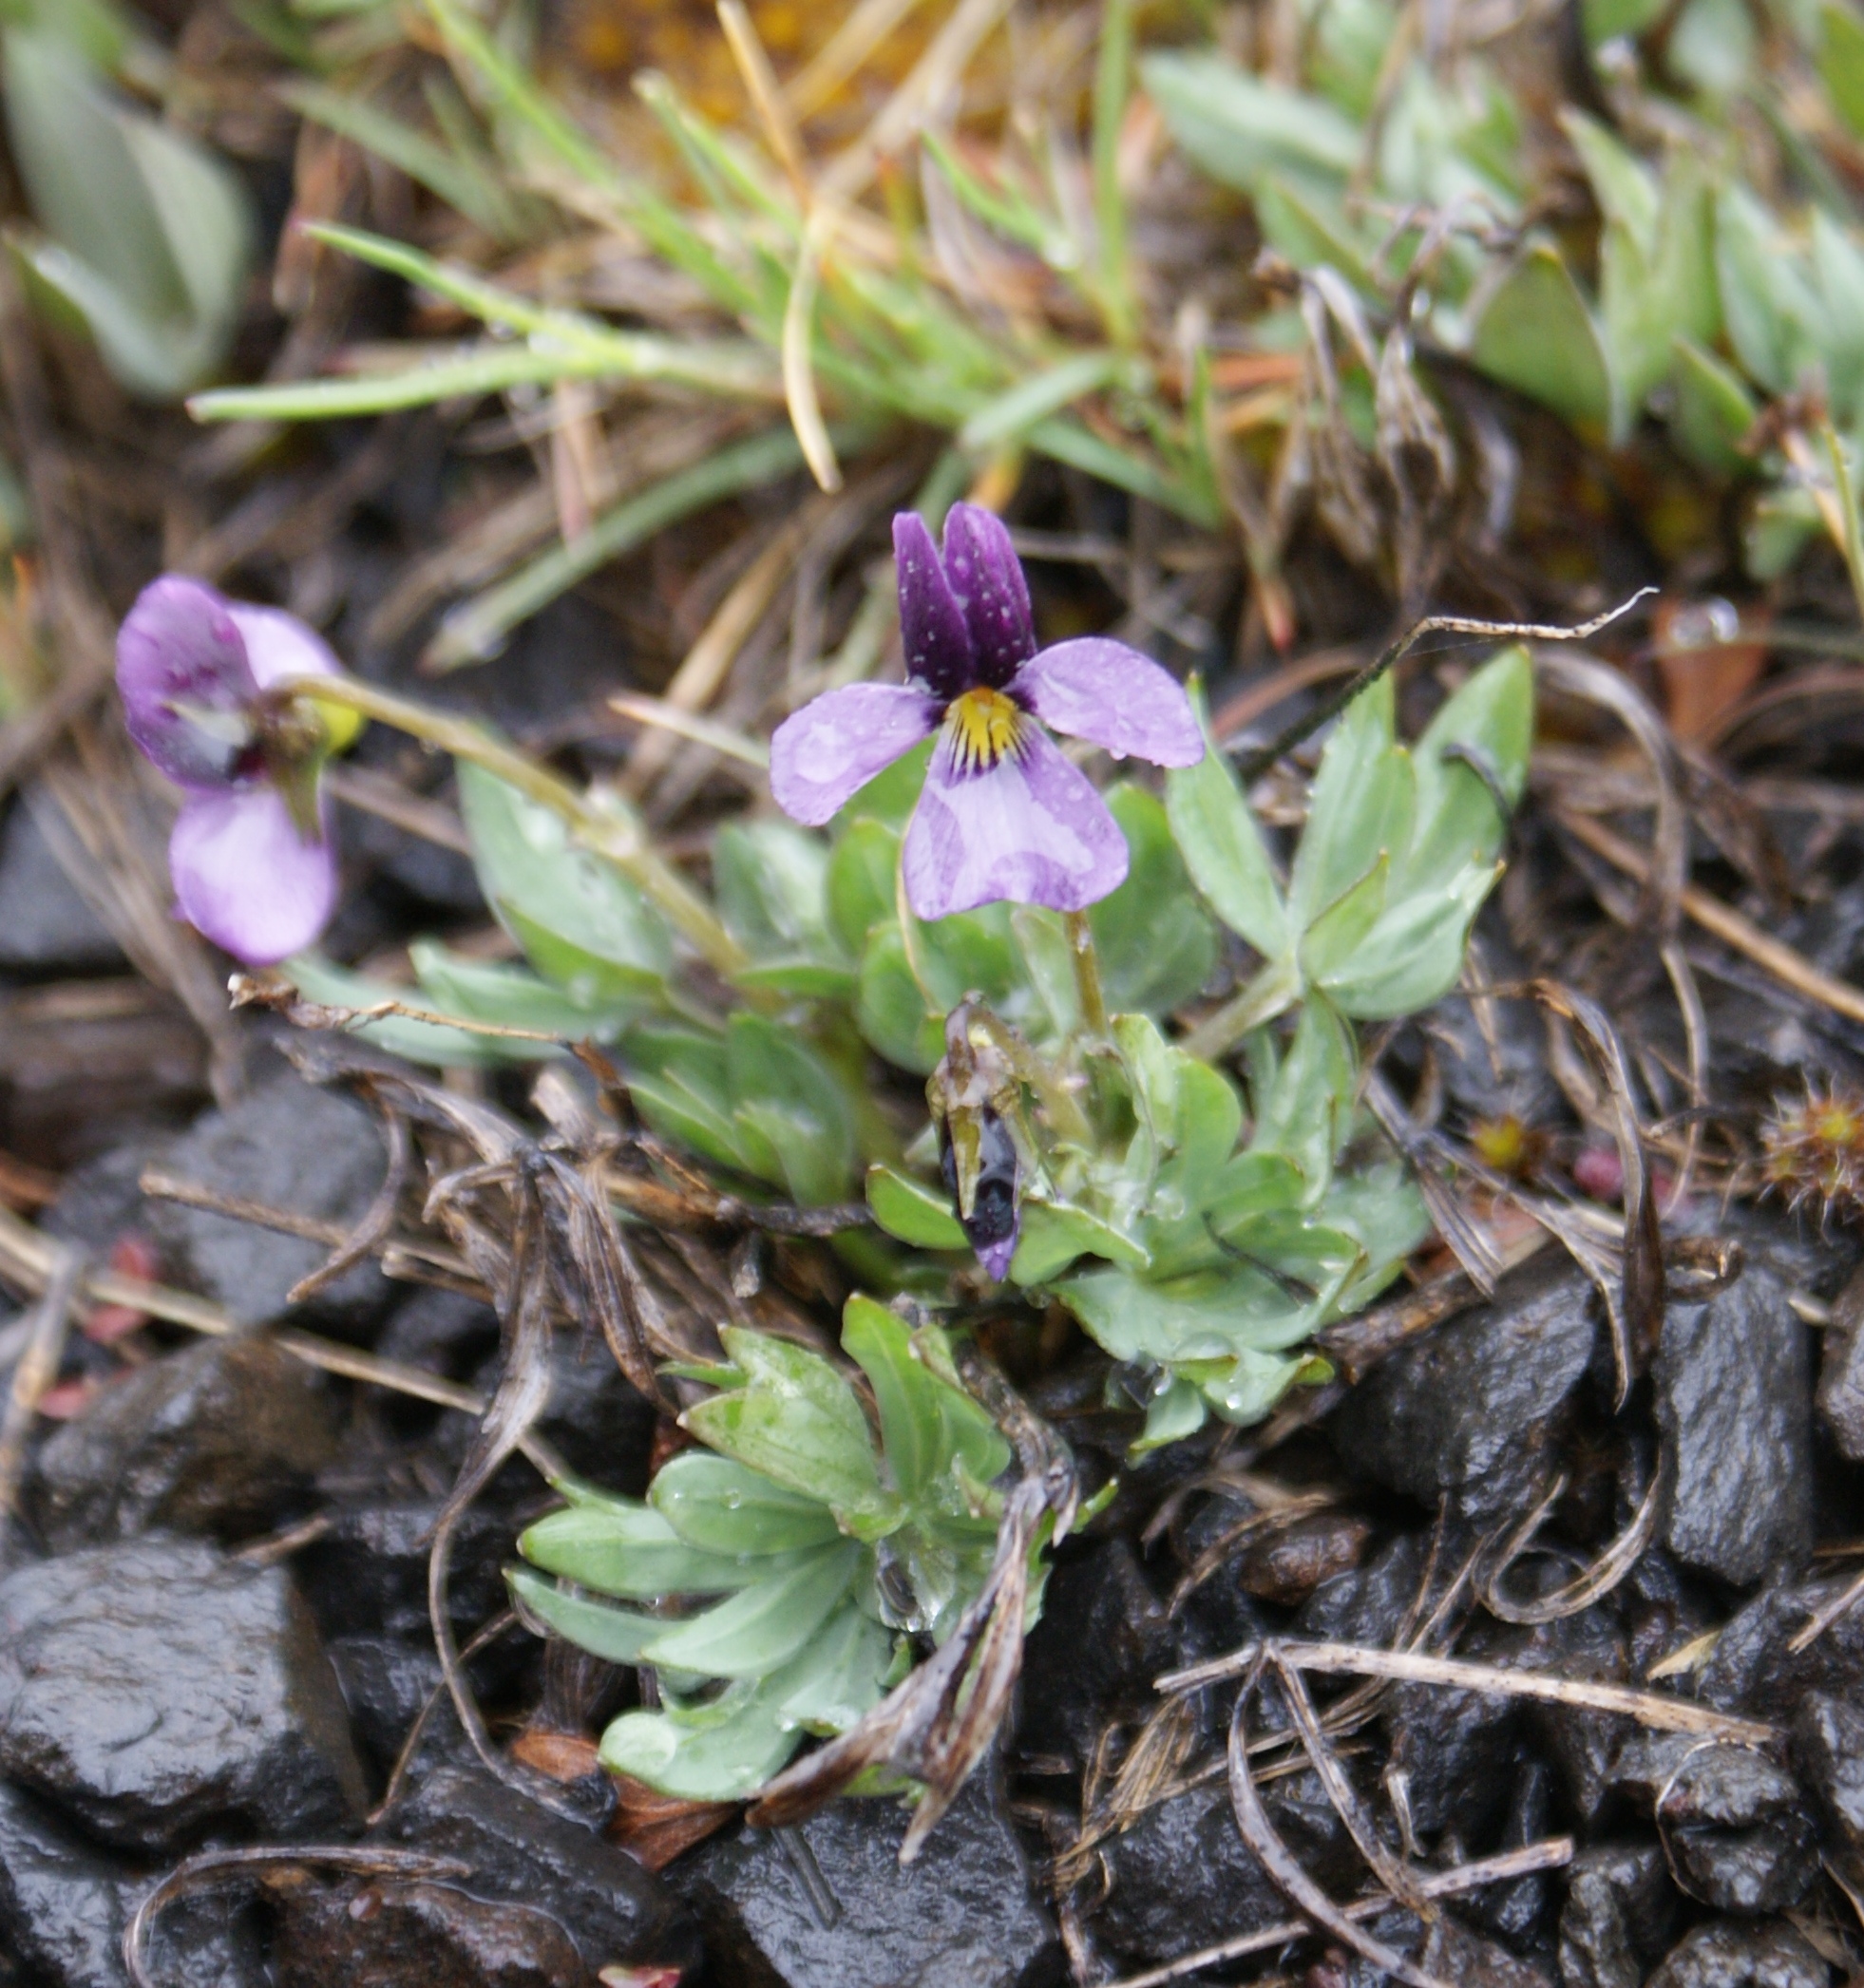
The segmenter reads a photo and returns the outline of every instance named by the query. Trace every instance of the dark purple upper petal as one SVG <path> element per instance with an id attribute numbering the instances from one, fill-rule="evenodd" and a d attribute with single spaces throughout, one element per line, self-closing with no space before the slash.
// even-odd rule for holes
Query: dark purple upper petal
<path id="1" fill-rule="evenodd" d="M 950 731 L 942 737 L 905 840 L 902 861 L 908 902 L 918 918 L 929 920 L 1000 899 L 1037 904 L 1063 912 L 1083 909 L 1116 888 L 1128 873 L 1129 854 L 1126 840 L 1095 789 L 1036 724 L 1025 720 L 1018 749 L 979 771 L 960 771 Z"/>
<path id="2" fill-rule="evenodd" d="M 185 576 L 166 575 L 150 583 L 139 596 L 120 629 L 117 646 L 117 680 L 129 733 L 148 759 L 167 777 L 185 787 L 210 791 L 231 786 L 245 742 L 239 718 L 258 694 L 243 638 L 227 603 L 214 588 Z"/>
<path id="3" fill-rule="evenodd" d="M 977 668 L 970 632 L 926 524 L 917 512 L 903 512 L 895 515 L 893 528 L 903 642 L 908 673 L 944 702 L 961 693 L 977 680 Z"/>
<path id="4" fill-rule="evenodd" d="M 944 569 L 951 589 L 961 606 L 975 656 L 978 680 L 996 688 L 1007 686 L 1018 668 L 1036 653 L 1033 615 L 1025 577 L 1006 527 L 997 516 L 981 507 L 961 502 L 952 506 L 944 527 Z"/>
<path id="5" fill-rule="evenodd" d="M 770 784 L 776 804 L 794 820 L 815 827 L 826 824 L 859 788 L 934 730 L 940 719 L 940 705 L 916 687 L 860 683 L 827 692 L 786 720 L 773 734 L 770 750 Z"/>
<path id="6" fill-rule="evenodd" d="M 263 785 L 241 789 L 191 795 L 177 819 L 169 845 L 170 872 L 181 916 L 213 942 L 250 965 L 271 965 L 314 943 L 331 918 L 337 895 L 337 866 L 331 843 L 327 805 L 320 805 L 321 838 L 306 840 L 276 787 Z"/>
<path id="7" fill-rule="evenodd" d="M 1163 668 L 1141 653 L 1108 637 L 1084 637 L 1054 645 L 1036 655 L 1017 673 L 1015 694 L 1047 725 L 1062 733 L 1086 739 L 1118 756 L 1132 755 L 1163 767 L 1189 767 L 1202 760 L 1205 746 L 1186 691 Z"/>

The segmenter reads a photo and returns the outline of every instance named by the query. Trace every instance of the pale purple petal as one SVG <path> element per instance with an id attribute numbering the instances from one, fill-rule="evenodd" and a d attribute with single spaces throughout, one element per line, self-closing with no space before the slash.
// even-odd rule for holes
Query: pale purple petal
<path id="1" fill-rule="evenodd" d="M 944 572 L 962 609 L 975 655 L 979 681 L 1002 689 L 1036 650 L 1033 615 L 1025 577 L 1006 527 L 995 514 L 972 504 L 953 504 L 944 528 Z"/>
<path id="2" fill-rule="evenodd" d="M 976 682 L 976 666 L 970 633 L 927 526 L 917 512 L 902 512 L 894 516 L 893 529 L 903 643 L 909 674 L 947 702 Z"/>
<path id="3" fill-rule="evenodd" d="M 261 691 L 292 677 L 342 674 L 341 665 L 322 637 L 299 618 L 283 610 L 241 602 L 228 602 L 228 612 L 244 641 L 252 673 Z"/>
<path id="4" fill-rule="evenodd" d="M 1006 1277 L 1018 1244 L 1018 1235 L 1015 1230 L 1007 1238 L 980 1246 L 974 1246 L 974 1254 L 978 1261 L 992 1279 L 1000 1282 Z"/>
<path id="5" fill-rule="evenodd" d="M 271 965 L 316 941 L 333 911 L 338 886 L 327 808 L 323 810 L 323 840 L 306 842 L 278 792 L 268 785 L 244 789 L 191 796 L 176 821 L 169 846 L 170 868 L 181 915 L 207 938 L 250 965 Z"/>
<path id="6" fill-rule="evenodd" d="M 984 770 L 958 772 L 948 733 L 936 751 L 903 846 L 903 872 L 908 900 L 917 917 L 928 920 L 1003 899 L 1077 911 L 1106 896 L 1126 878 L 1129 860 L 1127 843 L 1095 789 L 1037 726 L 1026 722 L 1018 749 Z"/>
<path id="7" fill-rule="evenodd" d="M 940 705 L 916 687 L 861 683 L 827 692 L 789 717 L 775 730 L 770 746 L 770 785 L 777 805 L 793 819 L 812 827 L 827 824 L 859 788 L 937 729 L 941 713 Z"/>
<path id="8" fill-rule="evenodd" d="M 232 783 L 246 742 L 238 718 L 256 697 L 257 688 L 241 634 L 229 604 L 213 587 L 185 576 L 166 575 L 150 583 L 139 596 L 118 632 L 116 674 L 129 733 L 145 756 L 169 779 L 192 789 L 216 790 Z"/>
<path id="9" fill-rule="evenodd" d="M 1134 649 L 1105 637 L 1084 637 L 1056 644 L 1033 657 L 1017 674 L 1013 691 L 1045 724 L 1064 734 L 1084 738 L 1118 756 L 1132 755 L 1162 767 L 1186 767 L 1199 763 L 1206 748 L 1186 691 L 1162 667 Z"/>

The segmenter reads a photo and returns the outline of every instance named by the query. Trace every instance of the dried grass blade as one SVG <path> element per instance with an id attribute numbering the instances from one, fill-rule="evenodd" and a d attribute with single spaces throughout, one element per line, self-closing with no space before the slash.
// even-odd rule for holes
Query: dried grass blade
<path id="1" fill-rule="evenodd" d="M 411 1164 L 412 1143 L 407 1120 L 399 1114 L 380 1108 L 388 1147 L 388 1163 L 382 1184 L 352 1233 L 322 1264 L 295 1283 L 287 1294 L 288 1303 L 299 1304 L 371 1254 L 385 1240 L 392 1224 Z"/>
<path id="2" fill-rule="evenodd" d="M 1410 1988 L 1449 1988 L 1362 1929 L 1310 1877 L 1274 1829 L 1260 1798 L 1249 1768 L 1246 1736 L 1247 1711 L 1265 1660 L 1261 1649 L 1245 1678 L 1231 1716 L 1228 1745 L 1228 1785 L 1232 1808 L 1242 1839 L 1278 1888 L 1318 1928 Z"/>
<path id="3" fill-rule="evenodd" d="M 1464 1691 L 1519 1696 L 1626 1715 L 1652 1729 L 1690 1733 L 1740 1746 L 1772 1748 L 1784 1737 L 1777 1728 L 1663 1694 L 1600 1682 L 1566 1679 L 1467 1660 L 1337 1643 L 1277 1641 L 1273 1647 L 1279 1659 L 1303 1672 L 1372 1677 L 1433 1684 Z M 1256 1645 L 1154 1680 L 1160 1691 L 1182 1692 L 1248 1672 L 1262 1659 L 1264 1645 Z"/>

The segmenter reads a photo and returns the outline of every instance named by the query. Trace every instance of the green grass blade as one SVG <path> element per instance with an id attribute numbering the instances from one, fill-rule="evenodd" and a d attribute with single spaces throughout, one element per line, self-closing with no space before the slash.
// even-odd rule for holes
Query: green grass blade
<path id="1" fill-rule="evenodd" d="M 722 449 L 702 462 L 639 492 L 598 519 L 580 540 L 555 544 L 505 580 L 446 616 L 426 661 L 445 671 L 487 659 L 498 653 L 515 627 L 613 559 L 634 549 L 656 532 L 717 501 L 789 473 L 802 464 L 802 452 L 790 427 L 773 428 Z"/>
<path id="2" fill-rule="evenodd" d="M 287 84 L 279 93 L 285 102 L 308 119 L 362 146 L 428 189 L 497 239 L 510 241 L 519 229 L 515 203 L 492 173 L 473 160 L 458 155 L 369 102 L 315 83 Z"/>

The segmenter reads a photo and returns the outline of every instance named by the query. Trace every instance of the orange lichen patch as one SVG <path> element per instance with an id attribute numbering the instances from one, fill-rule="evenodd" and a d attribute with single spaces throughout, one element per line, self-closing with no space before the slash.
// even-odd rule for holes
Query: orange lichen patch
<path id="1" fill-rule="evenodd" d="M 663 71 L 687 102 L 711 121 L 731 126 L 746 123 L 750 111 L 743 84 L 711 0 L 578 0 L 569 10 L 567 54 L 587 73 L 619 80 L 644 68 Z M 825 45 L 843 18 L 843 9 L 804 7 L 791 0 L 749 0 L 749 10 L 757 34 L 781 81 L 789 81 Z M 877 50 L 863 74 L 886 88 L 902 80 L 938 22 L 937 10 L 926 8 L 923 20 L 910 19 Z"/>
<path id="2" fill-rule="evenodd" d="M 1018 706 L 1002 692 L 980 687 L 962 693 L 949 708 L 947 718 L 954 760 L 960 771 L 970 772 L 988 769 L 1018 749 L 1024 719 Z"/>

